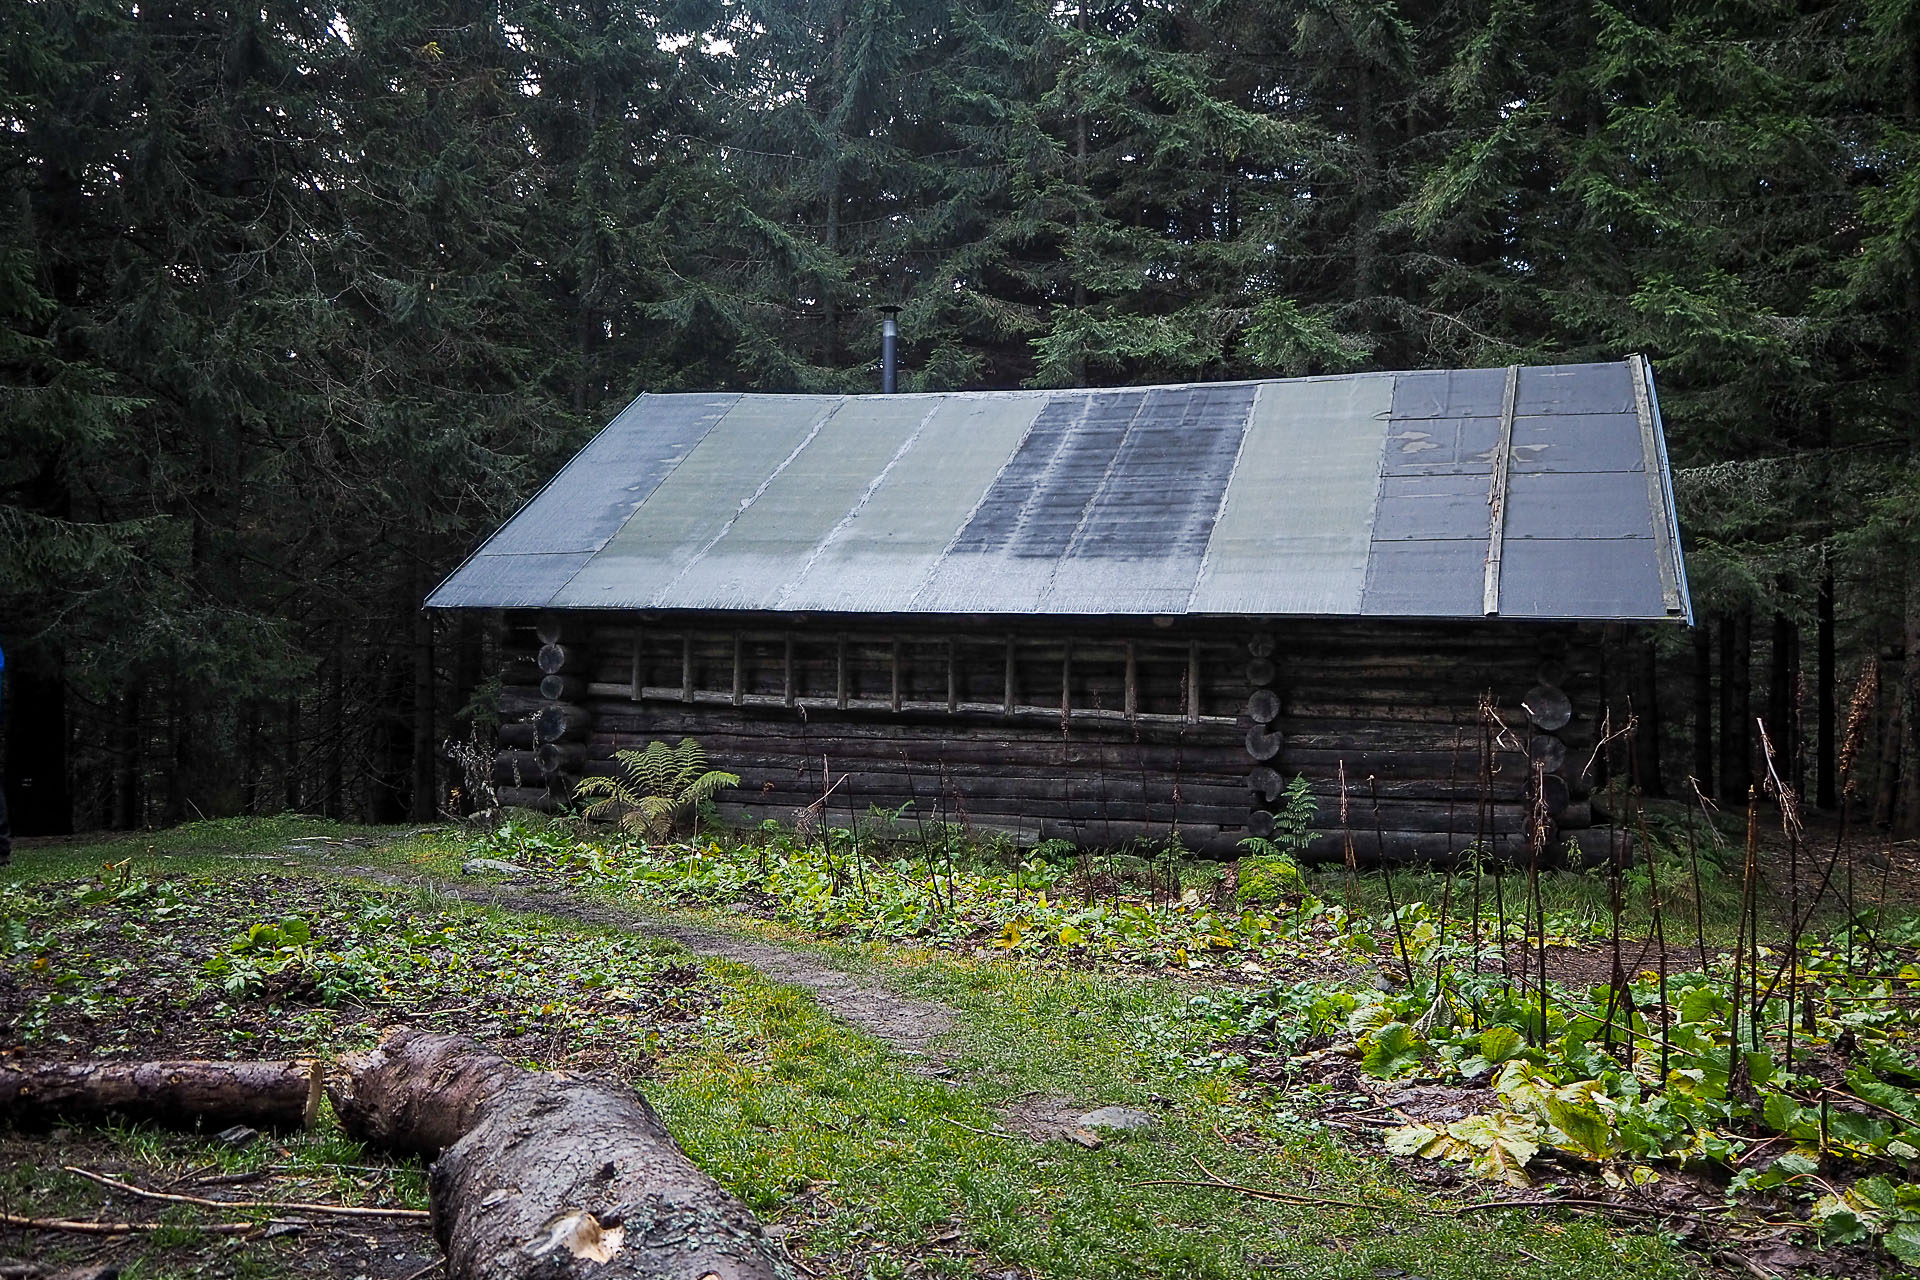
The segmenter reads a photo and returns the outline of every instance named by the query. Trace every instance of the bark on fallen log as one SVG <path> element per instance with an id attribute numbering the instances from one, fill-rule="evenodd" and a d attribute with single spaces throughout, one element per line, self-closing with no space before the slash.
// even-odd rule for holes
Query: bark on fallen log
<path id="1" fill-rule="evenodd" d="M 190 1060 L 130 1063 L 0 1063 L 0 1121 L 19 1127 L 45 1126 L 58 1120 L 82 1121 L 113 1117 L 156 1123 L 174 1129 L 223 1128 L 239 1124 L 287 1131 L 311 1126 L 322 1094 L 322 1065 L 312 1061 L 222 1062 Z"/>
<path id="2" fill-rule="evenodd" d="M 374 1146 L 433 1159 L 428 1185 L 435 1232 L 447 1255 L 450 1280 L 523 1280 L 590 1276 L 597 1280 L 793 1280 L 778 1251 L 747 1208 L 691 1163 L 637 1092 L 578 1079 L 523 1070 L 468 1038 L 401 1030 L 372 1052 L 347 1061 L 345 1078 L 328 1089 L 346 1132 Z"/>

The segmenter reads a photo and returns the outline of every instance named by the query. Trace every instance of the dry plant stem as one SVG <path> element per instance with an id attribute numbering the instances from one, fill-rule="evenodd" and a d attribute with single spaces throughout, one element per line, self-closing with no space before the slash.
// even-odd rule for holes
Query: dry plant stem
<path id="1" fill-rule="evenodd" d="M 1449 861 L 1444 871 L 1444 888 L 1434 965 L 1435 994 L 1441 991 L 1445 970 L 1445 950 L 1452 906 L 1455 874 L 1451 859 L 1457 851 L 1455 847 L 1455 804 L 1454 799 L 1458 778 L 1461 745 L 1459 729 L 1456 725 L 1449 769 L 1448 790 L 1447 848 Z"/>
<path id="2" fill-rule="evenodd" d="M 103 1235 L 127 1235 L 159 1230 L 165 1227 L 179 1225 L 157 1222 L 130 1222 L 74 1220 L 31 1217 L 0 1212 L 0 1225 L 19 1229 L 74 1234 Z M 262 1229 L 267 1224 L 240 1222 L 193 1224 L 189 1229 L 199 1233 L 222 1235 L 243 1235 Z"/>
<path id="3" fill-rule="evenodd" d="M 1640 841 L 1647 854 L 1649 904 L 1653 939 L 1658 948 L 1658 996 L 1660 1008 L 1660 1077 L 1663 1081 L 1669 1077 L 1672 1048 L 1671 1037 L 1671 1011 L 1669 1005 L 1669 958 L 1664 929 L 1664 914 L 1657 869 L 1658 857 L 1647 827 L 1644 797 L 1638 776 L 1638 752 L 1630 750 L 1629 755 L 1633 772 L 1634 818 Z"/>
<path id="4" fill-rule="evenodd" d="M 428 1211 L 411 1209 L 345 1206 L 325 1203 L 274 1201 L 229 1201 L 165 1192 L 153 1191 L 76 1166 L 65 1166 L 67 1171 L 102 1185 L 144 1199 L 208 1207 L 241 1210 L 263 1209 L 282 1210 L 350 1217 L 398 1219 L 424 1221 L 430 1217 Z"/>
<path id="5" fill-rule="evenodd" d="M 929 875 L 929 888 L 932 906 L 936 913 L 943 910 L 936 864 L 931 845 L 927 837 L 925 817 L 918 803 L 917 784 L 911 761 L 910 753 L 903 751 L 901 756 L 906 774 L 919 842 Z M 948 902 L 943 909 L 951 913 L 952 903 Z"/>
<path id="6" fill-rule="evenodd" d="M 1775 754 L 1764 720 L 1756 720 L 1769 784 L 1778 801 L 1783 829 L 1789 845 L 1789 932 L 1787 956 L 1782 963 L 1788 985 L 1784 1043 L 1784 1064 L 1790 1072 L 1794 1060 L 1795 1012 L 1797 1004 L 1801 936 L 1813 913 L 1812 907 L 1803 918 L 1800 909 L 1799 884 L 1799 851 L 1802 829 L 1796 794 L 1782 780 L 1777 771 Z M 1777 971 L 1760 1004 L 1761 1010 L 1778 986 L 1781 974 Z M 1814 901 L 1816 908 L 1821 895 L 1816 893 Z"/>
<path id="7" fill-rule="evenodd" d="M 1686 810 L 1687 818 L 1687 846 L 1692 887 L 1693 909 L 1700 973 L 1710 973 L 1704 932 L 1703 886 L 1700 873 L 1693 807 L 1689 805 Z M 1689 775 L 1687 783 L 1704 808 L 1705 800 L 1697 778 Z"/>
<path id="8" fill-rule="evenodd" d="M 1537 996 L 1539 1020 L 1538 1029 L 1539 1041 L 1533 1041 L 1530 1029 L 1529 1043 L 1545 1043 L 1548 1034 L 1547 939 L 1540 874 L 1548 820 L 1546 809 L 1543 764 L 1535 763 L 1533 767 L 1533 800 L 1528 833 L 1528 889 L 1529 927 L 1534 929 L 1537 937 Z"/>
<path id="9" fill-rule="evenodd" d="M 1379 803 L 1377 776 L 1370 775 L 1368 779 L 1372 798 L 1372 809 L 1376 830 L 1377 847 L 1380 851 L 1381 867 L 1398 949 L 1405 979 L 1411 988 L 1413 980 L 1413 973 L 1402 920 L 1399 915 L 1391 868 L 1391 862 L 1387 855 Z"/>
<path id="10" fill-rule="evenodd" d="M 1348 921 L 1353 920 L 1357 872 L 1357 858 L 1353 843 L 1349 820 L 1349 792 L 1344 759 L 1337 761 L 1338 782 L 1340 793 L 1340 821 L 1345 869 L 1345 905 Z"/>

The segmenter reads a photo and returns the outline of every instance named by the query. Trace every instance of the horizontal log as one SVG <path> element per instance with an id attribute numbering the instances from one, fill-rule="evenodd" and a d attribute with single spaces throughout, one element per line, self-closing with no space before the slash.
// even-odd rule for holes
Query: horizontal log
<path id="1" fill-rule="evenodd" d="M 605 1280 L 654 1280 L 665 1276 L 736 1280 L 782 1280 L 792 1274 L 781 1253 L 746 1207 L 689 1160 L 643 1097 L 629 1088 L 568 1075 L 526 1071 L 470 1039 L 402 1029 L 370 1053 L 346 1060 L 346 1080 L 330 1094 L 345 1131 L 359 1142 L 432 1160 L 427 1184 L 436 1236 L 445 1251 L 449 1280 L 513 1280 L 593 1276 Z"/>
<path id="2" fill-rule="evenodd" d="M 35 1063 L 12 1060 L 0 1065 L 0 1120 L 21 1127 L 43 1125 L 57 1120 L 96 1121 L 112 1117 L 182 1129 L 225 1127 L 240 1124 L 282 1130 L 309 1128 L 316 1115 L 323 1082 L 322 1065 L 316 1061 L 209 1062 L 199 1061 Z"/>
<path id="3" fill-rule="evenodd" d="M 534 787 L 547 785 L 547 780 L 556 775 L 571 774 L 577 776 L 587 764 L 584 745 L 576 744 L 544 744 L 532 751 L 500 751 L 495 756 L 493 774 L 495 781 L 512 786 Z M 612 772 L 612 766 L 607 763 L 599 771 Z"/>
<path id="4" fill-rule="evenodd" d="M 496 797 L 502 807 L 530 809 L 548 813 L 557 812 L 562 806 L 562 802 L 544 787 L 508 787 L 496 787 Z"/>
<path id="5" fill-rule="evenodd" d="M 565 703 L 551 703 L 542 708 L 534 718 L 535 738 L 538 743 L 572 742 L 585 739 L 592 724 L 592 716 L 585 708 Z"/>
<path id="6" fill-rule="evenodd" d="M 513 788 L 534 788 L 545 789 L 545 777 L 530 751 L 502 751 L 495 755 L 491 777 L 498 787 Z"/>
<path id="7" fill-rule="evenodd" d="M 1472 836 L 1424 831 L 1370 830 L 1350 833 L 1356 861 L 1362 866 L 1422 864 L 1456 865 L 1473 843 Z M 1344 861 L 1345 838 L 1337 832 L 1315 833 L 1302 856 L 1306 862 L 1318 864 L 1338 864 Z M 1512 868 L 1525 866 L 1529 858 L 1525 840 L 1508 837 L 1489 844 L 1486 865 Z M 1550 839 L 1547 865 L 1558 865 L 1559 853 Z"/>
<path id="8" fill-rule="evenodd" d="M 550 777 L 557 774 L 578 774 L 587 762 L 587 748 L 584 743 L 569 743 L 547 742 L 539 745 L 532 754 L 537 768 L 542 775 Z"/>

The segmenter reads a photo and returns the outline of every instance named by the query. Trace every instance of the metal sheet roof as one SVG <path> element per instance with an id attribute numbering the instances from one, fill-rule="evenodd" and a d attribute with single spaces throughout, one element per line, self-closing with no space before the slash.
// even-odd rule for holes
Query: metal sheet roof
<path id="1" fill-rule="evenodd" d="M 1690 619 L 1657 403 L 1644 361 L 1605 364 L 1415 372 L 1139 388 L 861 396 L 641 395 L 430 597 L 429 607 L 527 607 L 891 613 L 1480 617 L 1496 599 L 1498 616 L 1544 619 Z"/>

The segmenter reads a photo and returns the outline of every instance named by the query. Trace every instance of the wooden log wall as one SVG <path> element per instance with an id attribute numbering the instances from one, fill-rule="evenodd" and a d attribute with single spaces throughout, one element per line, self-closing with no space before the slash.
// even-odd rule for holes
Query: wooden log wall
<path id="1" fill-rule="evenodd" d="M 1269 833 L 1287 781 L 1304 775 L 1318 802 L 1313 858 L 1341 859 L 1349 841 L 1361 861 L 1453 859 L 1478 840 L 1497 858 L 1524 858 L 1531 795 L 1540 786 L 1561 829 L 1591 821 L 1584 767 L 1599 733 L 1601 636 L 1595 628 L 1487 623 L 1208 620 L 904 619 L 579 614 L 511 615 L 497 776 L 502 802 L 558 808 L 581 774 L 610 770 L 614 750 L 692 735 L 743 783 L 721 808 L 735 818 L 791 820 L 843 776 L 831 802 L 840 819 L 873 806 L 1038 839 L 1105 845 L 1175 834 L 1193 849 L 1229 854 L 1246 835 Z M 1479 707 L 1490 695 L 1498 718 L 1486 724 Z M 1345 828 L 1338 777 L 1347 776 Z"/>

